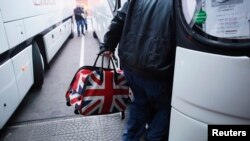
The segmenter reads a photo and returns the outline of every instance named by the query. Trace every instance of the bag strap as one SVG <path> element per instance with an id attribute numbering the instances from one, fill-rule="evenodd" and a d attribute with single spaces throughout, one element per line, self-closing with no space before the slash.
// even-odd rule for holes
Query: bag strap
<path id="1" fill-rule="evenodd" d="M 104 66 L 103 68 L 104 64 L 104 56 L 101 52 L 101 54 L 97 54 L 97 56 L 93 65 L 95 68 L 97 63 L 97 62 L 100 56 L 102 56 L 102 60 L 101 67 L 103 70 Z M 109 59 L 108 62 L 109 60 L 108 68 L 110 68 L 110 62 L 111 62 L 114 72 L 117 73 L 116 68 L 114 64 L 113 58 L 107 58 Z"/>
<path id="2" fill-rule="evenodd" d="M 108 68 L 110 67 L 109 63 L 110 65 L 110 61 L 113 67 L 114 75 L 114 79 L 116 83 L 118 79 L 118 74 L 116 68 L 112 57 L 108 58 L 109 59 L 108 62 L 109 60 Z M 103 53 L 98 53 L 94 63 L 93 66 L 96 67 L 97 62 L 100 56 L 102 56 L 102 62 L 101 63 L 100 72 L 104 72 L 103 71 L 104 66 L 103 68 L 104 64 L 104 57 Z M 101 76 L 102 78 L 102 75 Z"/>

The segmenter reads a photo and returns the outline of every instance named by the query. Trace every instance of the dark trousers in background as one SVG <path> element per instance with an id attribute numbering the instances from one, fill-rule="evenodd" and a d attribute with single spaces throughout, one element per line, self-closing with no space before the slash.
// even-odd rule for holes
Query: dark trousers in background
<path id="1" fill-rule="evenodd" d="M 77 27 L 77 31 L 79 37 L 81 33 L 84 35 L 84 20 L 78 20 L 76 21 Z"/>

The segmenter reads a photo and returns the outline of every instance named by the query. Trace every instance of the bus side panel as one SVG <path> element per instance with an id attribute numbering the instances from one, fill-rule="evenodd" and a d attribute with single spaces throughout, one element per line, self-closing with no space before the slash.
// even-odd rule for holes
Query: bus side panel
<path id="1" fill-rule="evenodd" d="M 67 18 L 73 15 L 73 6 L 74 2 L 72 1 L 65 1 L 67 2 L 63 3 L 60 1 L 55 1 L 55 4 L 51 5 L 33 5 L 33 2 L 37 2 L 35 1 L 26 1 L 28 0 L 20 2 L 18 1 L 14 1 L 17 3 L 21 3 L 20 5 L 16 6 L 13 5 L 13 3 L 10 5 L 11 2 L 4 1 L 0 1 L 0 6 L 2 11 L 3 21 L 5 22 L 5 26 L 10 47 L 14 47 L 14 46 L 31 37 L 35 36 L 39 33 L 62 21 L 62 20 Z M 23 9 L 19 11 L 20 7 L 23 7 Z M 13 10 L 13 7 L 16 7 L 17 9 Z M 21 13 L 21 15 L 18 14 Z M 14 12 L 17 11 L 19 12 Z M 20 19 L 23 18 L 25 19 Z"/>
<path id="2" fill-rule="evenodd" d="M 2 17 L 1 10 L 0 13 L 0 34 L 1 32 L 0 37 L 0 44 L 1 42 L 0 50 L 0 54 L 8 50 L 8 46 L 7 37 L 6 36 L 4 27 Z"/>
<path id="3" fill-rule="evenodd" d="M 176 54 L 173 88 L 172 105 L 175 109 L 191 117 L 202 122 L 212 124 L 249 124 L 250 118 L 250 109 L 249 111 L 250 104 L 249 100 L 250 92 L 250 62 L 249 58 L 244 56 L 238 57 L 219 55 L 196 51 L 177 47 Z"/>
<path id="4" fill-rule="evenodd" d="M 25 38 L 26 40 L 24 27 L 23 20 L 16 20 L 18 21 L 9 22 L 4 24 L 5 26 L 7 36 L 10 48 L 11 48 L 19 44 L 25 40 Z"/>
<path id="5" fill-rule="evenodd" d="M 171 119 L 169 137 L 169 141 L 207 141 L 207 124 L 204 123 L 193 119 L 179 112 L 173 108 L 171 110 Z"/>
<path id="6" fill-rule="evenodd" d="M 11 60 L 8 61 L 4 63 L 5 64 L 0 65 L 0 79 L 1 77 L 0 86 L 0 129 L 1 129 L 15 110 L 17 106 L 18 106 L 20 102 L 20 98 L 18 94 L 18 89 L 16 83 L 14 71 Z"/>
<path id="7" fill-rule="evenodd" d="M 68 20 L 50 32 L 43 37 L 43 39 L 45 44 L 45 48 L 48 62 L 52 61 L 51 60 L 57 52 L 68 37 L 70 35 L 71 31 L 72 30 L 66 30 L 65 26 L 71 27 L 71 19 Z M 69 24 L 70 22 L 70 26 Z"/>
<path id="8" fill-rule="evenodd" d="M 38 15 L 43 15 L 49 13 L 53 13 L 57 11 L 64 11 L 60 14 L 68 13 L 69 9 L 72 13 L 72 10 L 71 10 L 75 5 L 75 0 L 20 0 L 11 0 L 5 1 L 7 0 L 1 0 L 0 3 L 0 7 L 2 11 L 3 17 L 4 22 L 12 21 L 18 19 L 34 17 Z"/>
<path id="9" fill-rule="evenodd" d="M 32 55 L 32 45 L 31 45 L 25 49 L 15 56 L 14 56 L 12 60 L 13 60 L 13 64 L 16 77 L 17 84 L 20 96 L 20 99 L 24 99 L 23 98 L 31 87 L 34 81 L 33 72 Z"/>
<path id="10" fill-rule="evenodd" d="M 25 29 L 27 33 L 27 38 L 31 37 L 37 34 L 38 33 L 43 31 L 44 29 L 49 28 L 53 25 L 57 24 L 58 22 L 62 22 L 62 19 L 68 18 L 68 17 L 72 16 L 73 11 L 72 10 L 71 14 L 67 15 L 67 17 L 63 15 L 62 14 L 59 10 L 58 12 L 50 13 L 43 15 L 38 16 L 26 19 L 24 19 Z M 39 24 L 37 24 L 38 22 L 39 20 Z"/>

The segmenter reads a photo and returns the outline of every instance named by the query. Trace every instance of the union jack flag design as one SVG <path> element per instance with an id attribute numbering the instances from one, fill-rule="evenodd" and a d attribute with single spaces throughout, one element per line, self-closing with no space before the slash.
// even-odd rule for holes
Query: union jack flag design
<path id="1" fill-rule="evenodd" d="M 119 112 L 124 111 L 129 100 L 129 87 L 124 75 L 123 75 L 121 71 L 119 72 L 118 73 L 116 78 L 113 71 L 106 71 L 104 70 L 103 72 L 99 71 L 94 71 L 88 76 L 87 81 L 85 81 L 86 88 L 84 93 L 83 96 L 82 102 L 79 110 L 80 114 L 85 115 L 93 115 L 106 114 Z"/>
<path id="2" fill-rule="evenodd" d="M 92 71 L 88 69 L 79 69 L 73 79 L 66 93 L 66 97 L 67 105 L 69 106 L 73 106 L 71 105 L 75 106 L 76 104 L 79 105 L 81 104 L 82 96 L 83 91 L 84 93 L 84 83 L 86 79 L 86 78 Z"/>
<path id="3" fill-rule="evenodd" d="M 68 106 L 74 105 L 76 113 L 79 113 L 83 115 L 94 115 L 107 114 L 125 111 L 127 104 L 129 100 L 129 87 L 124 75 L 123 71 L 119 71 L 115 74 L 113 70 L 102 70 L 104 71 L 97 70 L 93 71 L 89 69 L 83 69 L 78 71 L 71 83 L 71 84 L 66 94 L 66 100 Z"/>

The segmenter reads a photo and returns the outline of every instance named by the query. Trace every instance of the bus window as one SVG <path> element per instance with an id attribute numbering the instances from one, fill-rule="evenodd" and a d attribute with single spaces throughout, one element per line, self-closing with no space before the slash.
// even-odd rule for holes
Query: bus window
<path id="1" fill-rule="evenodd" d="M 183 11 L 188 11 L 183 13 L 187 23 L 191 29 L 201 34 L 204 36 L 209 37 L 207 36 L 215 37 L 215 39 L 221 38 L 222 39 L 250 39 L 250 1 L 248 0 L 192 0 L 187 2 L 186 0 L 182 0 Z"/>

